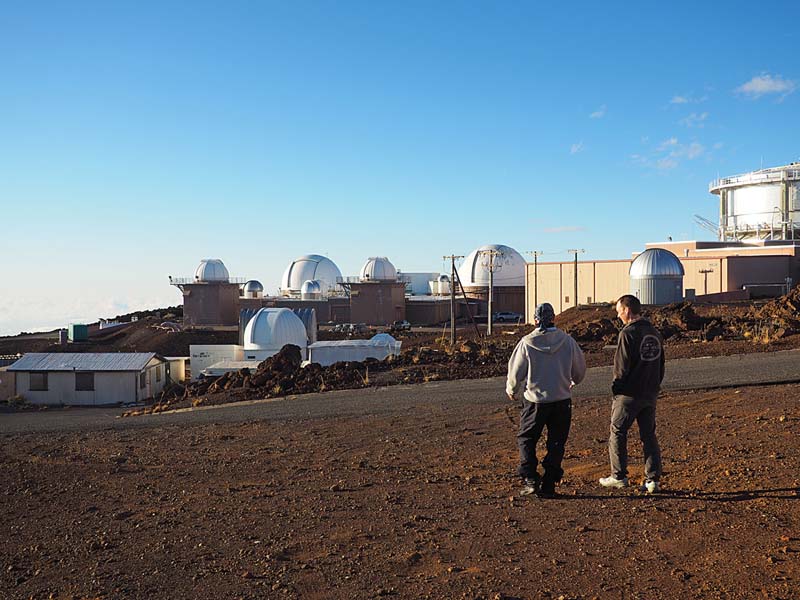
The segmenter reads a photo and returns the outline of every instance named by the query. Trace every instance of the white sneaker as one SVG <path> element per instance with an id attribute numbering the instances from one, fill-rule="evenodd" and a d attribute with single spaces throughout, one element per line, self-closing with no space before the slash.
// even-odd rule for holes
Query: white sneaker
<path id="1" fill-rule="evenodd" d="M 657 493 L 661 491 L 661 489 L 659 481 L 653 480 L 645 480 L 643 484 L 639 488 L 641 492 L 652 494 L 653 493 Z"/>
<path id="2" fill-rule="evenodd" d="M 599 479 L 599 484 L 604 487 L 611 488 L 623 488 L 628 487 L 629 483 L 628 478 L 618 479 L 613 475 Z"/>

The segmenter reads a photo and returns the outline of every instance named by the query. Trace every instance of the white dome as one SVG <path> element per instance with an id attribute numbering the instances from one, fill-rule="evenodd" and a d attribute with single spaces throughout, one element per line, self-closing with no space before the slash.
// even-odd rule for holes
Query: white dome
<path id="1" fill-rule="evenodd" d="M 311 254 L 302 256 L 294 260 L 285 270 L 281 282 L 280 289 L 283 294 L 300 293 L 304 282 L 310 280 L 319 282 L 323 294 L 327 295 L 331 292 L 336 290 L 337 282 L 342 276 L 340 271 L 336 264 L 328 258 L 320 255 Z"/>
<path id="2" fill-rule="evenodd" d="M 229 273 L 223 262 L 219 259 L 203 259 L 195 272 L 195 280 L 199 282 L 229 282 Z"/>
<path id="3" fill-rule="evenodd" d="M 397 270 L 387 257 L 370 257 L 361 269 L 359 277 L 361 281 L 397 281 Z"/>
<path id="4" fill-rule="evenodd" d="M 244 336 L 244 350 L 266 350 L 278 352 L 285 344 L 294 344 L 305 350 L 307 343 L 306 329 L 301 319 L 291 310 L 287 308 L 262 308 L 252 317 L 245 327 Z"/>
<path id="5" fill-rule="evenodd" d="M 660 248 L 650 248 L 638 255 L 633 261 L 629 270 L 629 274 L 631 278 L 683 277 L 685 273 L 683 266 L 677 256 L 668 250 Z"/>
<path id="6" fill-rule="evenodd" d="M 489 281 L 489 255 L 482 253 L 486 251 L 496 251 L 502 254 L 494 256 L 493 261 L 494 266 L 493 283 L 494 287 L 515 286 L 524 286 L 526 263 L 523 257 L 514 249 L 504 245 L 490 244 L 479 247 L 470 253 L 458 269 L 458 274 L 464 287 L 488 287 Z"/>
<path id="7" fill-rule="evenodd" d="M 301 295 L 311 295 L 316 294 L 318 295 L 322 293 L 322 287 L 319 281 L 315 280 L 307 280 L 302 284 L 301 289 Z"/>
<path id="8" fill-rule="evenodd" d="M 450 280 L 449 276 L 445 275 L 446 274 L 441 274 L 437 279 L 438 282 L 449 282 Z"/>

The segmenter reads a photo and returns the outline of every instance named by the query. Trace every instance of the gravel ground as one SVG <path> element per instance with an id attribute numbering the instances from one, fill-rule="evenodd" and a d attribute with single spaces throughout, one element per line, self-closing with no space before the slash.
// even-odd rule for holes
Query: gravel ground
<path id="1" fill-rule="evenodd" d="M 427 399 L 421 385 L 418 403 L 404 402 L 376 413 L 292 418 L 61 433 L 3 435 L 0 466 L 4 507 L 0 525 L 0 598 L 641 598 L 796 598 L 800 574 L 800 442 L 799 384 L 664 394 L 659 404 L 659 433 L 665 459 L 665 493 L 648 497 L 633 490 L 606 491 L 594 483 L 607 472 L 608 399 L 577 399 L 559 498 L 547 500 L 517 496 L 515 435 L 516 407 L 476 395 L 456 404 Z M 641 456 L 636 432 L 630 434 L 632 474 L 639 480 Z"/>

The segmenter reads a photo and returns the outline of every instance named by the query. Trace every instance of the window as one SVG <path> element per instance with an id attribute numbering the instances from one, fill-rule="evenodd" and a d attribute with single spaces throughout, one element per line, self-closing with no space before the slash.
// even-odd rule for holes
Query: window
<path id="1" fill-rule="evenodd" d="M 89 372 L 85 373 L 75 373 L 75 391 L 94 391 L 94 373 Z"/>
<path id="2" fill-rule="evenodd" d="M 161 380 L 161 368 L 162 367 L 158 366 L 155 368 L 156 378 L 156 382 L 160 382 Z"/>
<path id="3" fill-rule="evenodd" d="M 139 378 L 139 384 L 141 389 L 144 389 L 146 386 L 146 371 L 145 373 L 144 371 L 140 373 Z"/>
<path id="4" fill-rule="evenodd" d="M 29 391 L 48 391 L 48 372 L 31 372 L 29 376 Z"/>

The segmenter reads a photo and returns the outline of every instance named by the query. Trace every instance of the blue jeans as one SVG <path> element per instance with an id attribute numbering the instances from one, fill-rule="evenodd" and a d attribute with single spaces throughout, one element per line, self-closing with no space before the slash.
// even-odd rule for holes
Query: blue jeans
<path id="1" fill-rule="evenodd" d="M 609 443 L 609 455 L 612 474 L 619 479 L 627 477 L 627 433 L 634 421 L 638 422 L 639 434 L 642 442 L 645 465 L 645 477 L 650 480 L 656 481 L 660 479 L 662 469 L 660 449 L 656 435 L 656 404 L 657 394 L 653 395 L 637 397 L 621 395 L 613 396 Z"/>
<path id="2" fill-rule="evenodd" d="M 536 403 L 523 400 L 519 431 L 517 435 L 517 441 L 520 457 L 519 475 L 523 478 L 538 479 L 536 446 L 546 425 L 547 428 L 546 454 L 542 462 L 545 480 L 553 482 L 559 482 L 563 475 L 562 462 L 571 422 L 571 398 L 551 403 Z"/>

